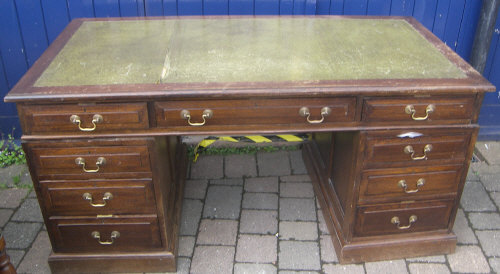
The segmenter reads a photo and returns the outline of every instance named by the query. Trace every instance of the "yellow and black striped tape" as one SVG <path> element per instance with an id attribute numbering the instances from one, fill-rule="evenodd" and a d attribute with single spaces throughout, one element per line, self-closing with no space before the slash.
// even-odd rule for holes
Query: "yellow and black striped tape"
<path id="1" fill-rule="evenodd" d="M 284 142 L 282 141 L 291 142 L 301 142 L 309 139 L 309 134 L 296 134 L 294 135 L 272 135 L 266 136 L 260 135 L 238 136 L 218 136 L 210 136 L 206 138 L 198 143 L 194 150 L 195 157 L 193 158 L 195 163 L 199 155 L 203 150 L 217 141 L 239 142 L 256 143 L 261 143 Z"/>

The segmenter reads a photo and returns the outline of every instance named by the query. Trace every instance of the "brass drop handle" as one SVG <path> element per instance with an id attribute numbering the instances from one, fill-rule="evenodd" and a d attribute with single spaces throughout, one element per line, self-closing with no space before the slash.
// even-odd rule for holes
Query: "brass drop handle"
<path id="1" fill-rule="evenodd" d="M 180 114 L 181 118 L 184 119 L 188 120 L 188 124 L 192 126 L 201 126 L 205 125 L 207 119 L 211 118 L 213 115 L 213 111 L 209 109 L 205 109 L 203 112 L 202 116 L 203 122 L 197 123 L 195 123 L 191 122 L 191 116 L 189 111 L 187 110 L 182 110 Z"/>
<path id="2" fill-rule="evenodd" d="M 112 245 L 116 239 L 120 237 L 120 233 L 117 231 L 113 231 L 111 232 L 110 241 L 101 241 L 101 237 L 99 232 L 97 231 L 93 231 L 91 234 L 91 236 L 95 239 L 97 239 L 98 243 L 102 245 Z"/>
<path id="3" fill-rule="evenodd" d="M 412 119 L 416 121 L 423 121 L 428 119 L 430 114 L 435 111 L 435 106 L 432 104 L 431 104 L 426 107 L 426 115 L 423 117 L 415 117 L 416 111 L 414 106 L 412 105 L 407 105 L 405 108 L 405 112 L 406 114 L 410 114 Z"/>
<path id="4" fill-rule="evenodd" d="M 98 157 L 96 163 L 97 168 L 95 169 L 86 169 L 85 165 L 86 165 L 85 161 L 86 160 L 81 157 L 79 157 L 75 159 L 75 163 L 79 166 L 82 166 L 83 171 L 87 173 L 95 173 L 99 171 L 100 167 L 100 166 L 105 165 L 106 161 L 107 160 L 103 157 Z"/>
<path id="5" fill-rule="evenodd" d="M 78 125 L 79 130 L 84 131 L 94 131 L 96 128 L 98 123 L 100 123 L 104 120 L 103 119 L 102 115 L 98 114 L 95 114 L 93 117 L 92 121 L 93 127 L 91 128 L 82 128 L 81 125 L 81 120 L 79 116 L 77 115 L 71 115 L 70 117 L 70 121 L 74 124 Z"/>
<path id="6" fill-rule="evenodd" d="M 321 119 L 319 120 L 310 120 L 310 112 L 309 108 L 305 107 L 303 107 L 299 109 L 299 115 L 303 117 L 307 117 L 307 122 L 311 124 L 318 124 L 323 122 L 325 118 L 325 116 L 327 116 L 331 114 L 331 108 L 329 107 L 323 107 L 321 110 Z"/>
<path id="7" fill-rule="evenodd" d="M 93 198 L 91 194 L 89 193 L 84 193 L 83 195 L 83 199 L 89 202 L 92 207 L 102 207 L 106 206 L 107 201 L 112 199 L 113 197 L 112 193 L 108 192 L 105 192 L 102 199 L 103 201 L 104 202 L 99 204 L 93 203 Z"/>
<path id="8" fill-rule="evenodd" d="M 412 146 L 410 145 L 405 146 L 404 151 L 405 154 L 410 154 L 411 159 L 414 160 L 426 160 L 427 158 L 427 153 L 431 152 L 433 148 L 434 147 L 430 144 L 426 144 L 423 151 L 423 155 L 421 156 L 414 156 L 415 152 Z"/>
<path id="9" fill-rule="evenodd" d="M 395 216 L 396 217 L 392 217 L 391 222 L 392 224 L 396 225 L 398 229 L 402 230 L 409 229 L 413 223 L 415 223 L 417 220 L 417 216 L 415 215 L 411 215 L 409 218 L 409 224 L 406 226 L 401 226 L 400 223 L 399 217 Z"/>
<path id="10" fill-rule="evenodd" d="M 407 189 L 408 186 L 405 180 L 401 180 L 398 182 L 398 186 L 402 188 L 404 191 L 406 193 L 411 194 L 409 193 L 414 193 L 418 192 L 420 187 L 424 186 L 425 182 L 425 179 L 423 178 L 421 178 L 417 180 L 416 185 L 416 189 L 410 190 Z"/>

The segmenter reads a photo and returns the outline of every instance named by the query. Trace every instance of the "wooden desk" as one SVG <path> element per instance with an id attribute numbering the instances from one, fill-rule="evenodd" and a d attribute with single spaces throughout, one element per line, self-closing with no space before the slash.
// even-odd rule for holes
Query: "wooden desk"
<path id="1" fill-rule="evenodd" d="M 438 254 L 453 252 L 456 242 L 452 229 L 478 130 L 477 119 L 484 92 L 494 91 L 494 87 L 414 19 L 397 17 L 257 17 L 219 18 L 112 19 L 82 19 L 73 21 L 8 95 L 4 101 L 16 102 L 23 129 L 23 145 L 53 249 L 49 262 L 53 272 L 98 271 L 150 272 L 175 270 L 177 236 L 186 163 L 185 149 L 178 141 L 178 136 L 196 134 L 224 135 L 311 132 L 314 140 L 303 145 L 303 155 L 324 213 L 339 260 L 346 263 Z"/>

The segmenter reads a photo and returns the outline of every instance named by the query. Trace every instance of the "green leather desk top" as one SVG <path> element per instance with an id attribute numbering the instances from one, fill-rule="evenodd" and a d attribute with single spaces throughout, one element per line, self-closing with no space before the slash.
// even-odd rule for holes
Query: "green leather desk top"
<path id="1" fill-rule="evenodd" d="M 34 84 L 38 87 L 154 83 L 201 83 L 311 81 L 328 80 L 466 78 L 465 74 L 452 63 L 406 21 L 398 19 L 363 19 L 331 17 L 275 17 L 263 18 L 244 17 L 240 18 L 206 18 L 106 21 L 85 21 Z"/>

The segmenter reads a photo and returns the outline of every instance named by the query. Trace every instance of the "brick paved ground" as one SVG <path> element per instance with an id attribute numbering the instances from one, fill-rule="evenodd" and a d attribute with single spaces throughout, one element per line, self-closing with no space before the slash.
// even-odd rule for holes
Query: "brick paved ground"
<path id="1" fill-rule="evenodd" d="M 458 236 L 458 246 L 455 254 L 350 265 L 339 265 L 327 230 L 317 203 L 299 151 L 268 153 L 253 155 L 203 156 L 190 169 L 190 178 L 186 186 L 181 227 L 178 267 L 179 273 L 401 273 L 500 273 L 500 143 L 479 143 L 476 147 L 486 159 L 471 165 L 455 226 L 455 232 Z M 19 273 L 49 273 L 47 258 L 50 252 L 50 244 L 34 194 L 26 189 L 7 188 L 0 190 L 0 226 L 6 238 L 8 252 Z M 0 176 L 1 180 L 9 180 L 8 176 Z"/>

